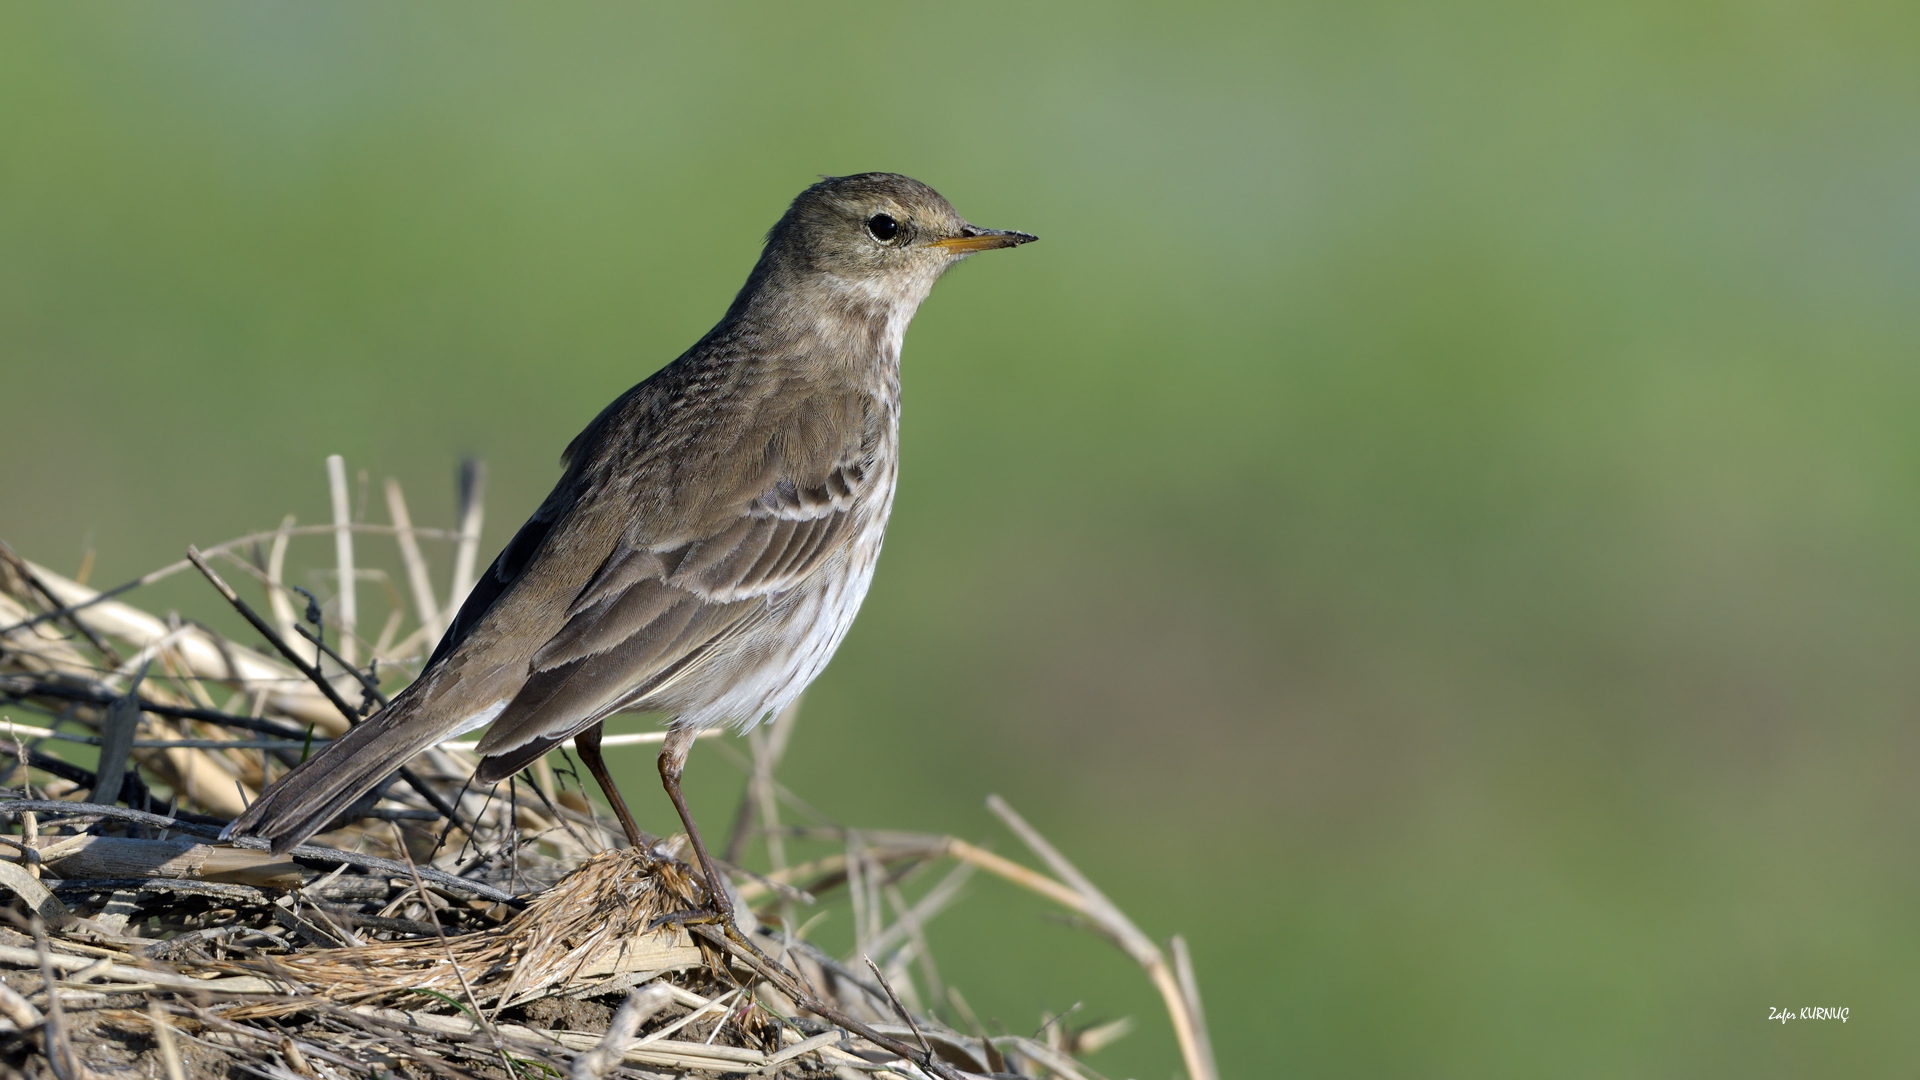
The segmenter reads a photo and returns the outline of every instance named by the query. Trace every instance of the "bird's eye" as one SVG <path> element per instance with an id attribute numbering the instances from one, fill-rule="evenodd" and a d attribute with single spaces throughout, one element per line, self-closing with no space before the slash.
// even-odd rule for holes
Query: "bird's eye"
<path id="1" fill-rule="evenodd" d="M 885 214 L 877 214 L 866 220 L 866 226 L 871 235 L 877 240 L 883 243 L 891 242 L 899 233 L 901 227 L 894 218 Z"/>

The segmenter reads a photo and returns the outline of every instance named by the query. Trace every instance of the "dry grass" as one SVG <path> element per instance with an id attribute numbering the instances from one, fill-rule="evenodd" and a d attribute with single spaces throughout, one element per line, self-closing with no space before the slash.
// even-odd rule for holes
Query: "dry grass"
<path id="1" fill-rule="evenodd" d="M 353 1077 L 964 1076 L 1097 1077 L 1078 1057 L 1125 1034 L 1126 1020 L 1077 1028 L 1058 1017 L 1034 1037 L 988 1033 L 940 974 L 922 929 L 982 870 L 1056 902 L 1135 959 L 1161 994 L 1192 1080 L 1215 1077 L 1190 964 L 1177 936 L 1163 951 L 1004 802 L 989 805 L 1046 868 L 1038 871 L 955 837 L 849 830 L 824 820 L 775 777 L 796 716 L 749 736 L 750 757 L 717 742 L 748 779 L 725 855 L 730 864 L 763 850 L 766 873 L 733 870 L 745 940 L 660 920 L 697 904 L 674 837 L 645 852 L 622 848 L 620 829 L 591 802 L 565 754 L 491 790 L 472 788 L 472 742 L 447 742 L 426 752 L 354 816 L 286 857 L 213 839 L 269 782 L 383 700 L 381 673 L 415 671 L 474 578 L 482 508 L 478 468 L 464 474 L 458 530 L 416 528 L 397 482 L 383 485 L 389 524 L 359 521 L 346 469 L 329 459 L 333 522 L 241 536 L 105 593 L 0 550 L 0 883 L 11 906 L 0 929 L 0 1073 L 77 1080 L 135 1069 L 144 1077 Z M 196 565 L 209 577 L 208 612 L 244 607 L 268 648 L 250 648 L 190 619 L 144 611 L 123 596 Z M 811 907 L 843 891 L 851 904 L 857 945 L 838 960 L 805 939 Z M 389 544 L 398 575 L 367 566 L 370 545 Z M 434 588 L 428 551 L 453 564 L 444 596 Z M 361 606 L 369 582 L 386 607 Z M 266 600 L 250 604 L 225 578 Z M 610 736 L 608 746 L 659 739 Z"/>

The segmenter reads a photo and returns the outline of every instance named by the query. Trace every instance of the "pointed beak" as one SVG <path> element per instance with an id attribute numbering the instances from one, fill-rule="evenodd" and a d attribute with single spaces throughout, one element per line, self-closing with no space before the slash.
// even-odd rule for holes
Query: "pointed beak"
<path id="1" fill-rule="evenodd" d="M 957 256 L 969 254 L 980 251 L 1017 246 L 1037 240 L 1036 236 L 1018 231 L 983 229 L 969 225 L 963 227 L 959 235 L 932 242 L 932 246 L 937 247 Z"/>

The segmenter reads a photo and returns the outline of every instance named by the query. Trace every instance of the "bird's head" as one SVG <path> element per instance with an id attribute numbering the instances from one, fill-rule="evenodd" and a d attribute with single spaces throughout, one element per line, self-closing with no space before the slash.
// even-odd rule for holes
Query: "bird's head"
<path id="1" fill-rule="evenodd" d="M 960 216 L 946 199 L 924 183 L 893 173 L 867 173 L 843 177 L 829 177 L 803 191 L 768 235 L 768 254 L 803 274 L 820 275 L 838 285 L 892 304 L 918 305 L 937 278 L 954 263 L 975 252 L 1020 245 L 1037 239 L 1026 233 L 976 227 Z"/>

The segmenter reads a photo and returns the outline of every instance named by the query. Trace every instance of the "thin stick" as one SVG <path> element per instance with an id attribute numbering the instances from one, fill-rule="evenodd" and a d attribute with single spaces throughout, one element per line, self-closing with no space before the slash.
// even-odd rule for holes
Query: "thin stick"
<path id="1" fill-rule="evenodd" d="M 37 846 L 38 834 L 38 824 L 37 815 L 30 810 L 21 814 L 22 824 L 22 838 L 25 843 L 24 858 L 29 876 L 35 880 L 39 880 L 41 876 L 41 857 Z M 18 754 L 24 788 L 31 794 L 31 787 L 26 783 L 30 757 L 15 737 L 15 750 Z"/>
<path id="2" fill-rule="evenodd" d="M 295 523 L 294 515 L 289 514 L 283 520 L 280 530 L 275 534 L 269 554 L 267 570 L 269 603 L 278 629 L 284 638 L 292 638 L 296 624 L 295 614 L 283 580 L 285 557 L 291 530 Z"/>
<path id="3" fill-rule="evenodd" d="M 718 1006 L 722 1015 L 722 1024 L 733 1003 L 744 991 L 745 987 L 737 987 L 704 1002 L 688 1014 L 639 1040 L 640 1045 L 646 1045 L 658 1042 L 676 1033 Z"/>
<path id="4" fill-rule="evenodd" d="M 97 774 L 49 754 L 21 746 L 17 737 L 12 744 L 0 747 L 0 754 L 15 755 L 24 753 L 25 757 L 20 759 L 21 766 L 29 766 L 91 790 L 98 786 Z M 126 802 L 142 803 L 151 796 L 137 772 L 123 774 L 122 781 Z"/>
<path id="5" fill-rule="evenodd" d="M 377 682 L 340 652 L 327 644 L 323 636 L 296 623 L 292 627 L 293 633 L 315 645 L 320 654 L 335 661 L 383 706 L 388 700 L 379 691 Z M 227 551 L 225 555 L 244 571 L 260 577 L 260 571 L 249 562 Z M 399 619 L 399 611 L 393 613 L 393 620 Z M 377 655 L 381 647 L 376 645 L 374 650 Z M 344 647 L 348 643 L 343 636 L 342 643 Z M 160 645 L 171 644 L 166 639 Z M 229 663 L 227 668 L 232 669 L 233 665 Z M 280 595 L 276 592 L 269 595 Z"/>
<path id="6" fill-rule="evenodd" d="M 100 723 L 100 750 L 96 770 L 96 784 L 90 795 L 90 801 L 111 804 L 118 801 L 123 780 L 131 764 L 130 760 L 141 715 L 137 705 L 137 690 L 146 672 L 144 666 L 130 687 L 127 694 L 110 705 Z"/>
<path id="7" fill-rule="evenodd" d="M 898 887 L 889 883 L 885 889 L 887 899 L 896 912 L 896 921 L 875 940 L 876 950 L 885 954 L 900 938 L 912 942 L 928 986 L 929 998 L 936 1002 L 944 998 L 944 983 L 940 976 L 929 944 L 924 934 L 925 922 L 952 901 L 963 884 L 976 869 L 971 864 L 959 863 L 941 882 L 916 904 L 908 905 Z"/>
<path id="8" fill-rule="evenodd" d="M 895 1011 L 908 1025 L 913 1032 L 928 1060 L 932 1060 L 934 1055 L 930 1044 L 910 1012 L 905 1009 L 888 981 L 869 955 L 862 957 L 886 993 Z"/>
<path id="9" fill-rule="evenodd" d="M 339 580 L 337 621 L 340 627 L 340 652 L 349 668 L 356 666 L 357 650 L 355 635 L 357 624 L 357 597 L 349 494 L 342 455 L 329 455 L 326 460 L 335 528 L 337 565 Z"/>
<path id="10" fill-rule="evenodd" d="M 847 835 L 845 843 L 845 868 L 855 939 L 855 953 L 868 953 L 872 935 L 870 931 L 871 921 L 866 910 L 869 895 L 864 882 L 870 870 L 867 864 L 864 847 L 858 840 L 858 834 L 850 831 Z"/>
<path id="11" fill-rule="evenodd" d="M 51 610 L 0 628 L 0 635 L 4 635 L 52 621 L 71 618 L 79 611 L 91 605 L 105 601 L 125 592 L 160 579 L 183 568 L 187 565 L 183 562 L 169 567 L 162 572 L 154 572 L 99 593 L 82 602 L 57 606 Z"/>
<path id="12" fill-rule="evenodd" d="M 1087 901 L 1078 893 L 1046 876 L 989 851 L 955 838 L 947 838 L 947 851 L 955 858 L 978 867 L 1022 887 L 1046 897 L 1078 913 L 1087 914 L 1089 907 Z"/>
<path id="13" fill-rule="evenodd" d="M 690 925 L 685 929 L 728 951 L 743 963 L 766 978 L 801 1007 L 912 1062 L 921 1055 L 919 1050 L 880 1032 L 805 990 L 791 974 L 750 948 L 736 942 L 720 929 L 710 925 Z M 917 1063 L 943 1080 L 965 1080 L 958 1071 L 936 1055 Z"/>
<path id="14" fill-rule="evenodd" d="M 215 572 L 196 548 L 188 546 L 188 561 L 200 570 L 221 594 L 283 657 L 312 682 L 347 721 L 350 726 L 358 723 L 360 718 L 356 710 L 346 702 L 321 672 L 293 650 L 283 638 L 243 601 L 231 587 Z"/>
<path id="15" fill-rule="evenodd" d="M 260 1043 L 278 1045 L 275 1037 L 227 1019 L 216 1012 L 177 1002 L 169 1010 L 190 1017 L 207 1026 Z M 336 1065 L 348 1068 L 362 1068 L 360 1064 L 330 1052 L 309 1042 L 304 1052 Z M 333 1012 L 327 1003 L 316 1001 L 317 1011 Z M 433 1061 L 423 1062 L 444 1074 L 447 1070 Z M 402 1052 L 413 1049 L 405 1046 Z M 422 1060 L 415 1055 L 414 1060 Z"/>
<path id="16" fill-rule="evenodd" d="M 1044 1043 L 1018 1036 L 1008 1036 L 998 1041 L 1016 1047 L 1022 1055 L 1041 1065 L 1058 1076 L 1062 1080 L 1099 1080 L 1099 1075 L 1065 1054 Z"/>
<path id="17" fill-rule="evenodd" d="M 11 1020 L 20 1033 L 30 1031 L 44 1023 L 44 1015 L 24 997 L 4 983 L 0 981 L 0 1014 Z"/>
<path id="18" fill-rule="evenodd" d="M 80 1080 L 85 1067 L 72 1059 L 64 1028 L 64 1018 L 60 995 L 52 968 L 45 927 L 38 915 L 32 917 L 30 926 L 34 940 L 47 1001 L 44 1024 L 41 1029 L 42 1048 L 49 1065 L 57 1080 Z"/>
<path id="19" fill-rule="evenodd" d="M 189 546 L 189 559 L 230 603 L 291 663 L 315 684 L 348 722 L 349 726 L 359 724 L 359 713 L 346 703 L 315 666 L 309 665 L 255 613 L 207 563 L 197 550 Z M 412 769 L 402 766 L 398 771 L 403 780 L 437 811 L 455 823 L 462 823 L 457 810 Z M 345 669 L 352 673 L 378 697 L 378 689 L 357 669 L 348 664 Z"/>
<path id="20" fill-rule="evenodd" d="M 475 569 L 484 512 L 485 465 L 479 459 L 469 458 L 462 462 L 459 478 L 459 537 L 448 605 L 445 610 L 445 621 L 449 626 L 476 581 Z"/>
<path id="21" fill-rule="evenodd" d="M 338 651 L 326 644 L 323 637 L 308 630 L 303 626 L 296 626 L 296 631 L 310 643 L 314 644 L 325 656 L 340 664 L 347 673 L 353 676 L 365 692 L 383 706 L 388 705 L 388 698 L 379 690 L 378 685 L 366 672 L 356 666 Z"/>
<path id="22" fill-rule="evenodd" d="M 170 627 L 165 634 L 150 641 L 125 663 L 121 664 L 101 679 L 103 685 L 111 686 L 116 679 L 131 677 L 136 671 L 144 671 L 151 661 L 190 632 L 199 628 L 184 624 Z"/>
<path id="23" fill-rule="evenodd" d="M 370 663 L 375 663 L 384 658 L 392 656 L 391 648 L 393 640 L 406 615 L 396 596 L 395 601 L 380 632 L 370 650 Z M 383 582 L 392 592 L 391 582 Z"/>
<path id="24" fill-rule="evenodd" d="M 217 838 L 220 829 L 215 825 L 204 824 L 179 816 L 169 816 L 101 804 L 17 798 L 0 795 L 0 811 L 15 813 L 25 811 L 60 815 L 64 817 L 98 817 L 131 822 L 175 831 L 203 838 Z M 344 864 L 377 874 L 398 877 L 406 876 L 408 868 L 397 861 L 372 855 L 303 843 L 286 853 L 291 858 L 321 861 L 333 865 Z M 520 898 L 484 883 L 427 867 L 414 871 L 446 892 L 516 905 L 523 903 Z M 265 850 L 270 846 L 266 841 L 250 837 L 237 837 L 227 841 L 236 847 Z"/>
<path id="25" fill-rule="evenodd" d="M 131 590 L 155 583 L 191 568 L 190 560 L 182 559 L 129 581 L 49 611 L 0 628 L 0 635 L 67 618 L 80 611 L 112 599 Z M 231 550 L 277 537 L 282 530 L 266 530 L 242 535 L 204 548 L 205 555 L 224 554 Z M 330 535 L 338 531 L 334 525 L 302 526 L 283 529 L 290 536 Z M 415 537 L 455 542 L 461 538 L 458 532 L 443 529 L 415 528 Z M 355 523 L 350 526 L 351 532 L 384 536 L 395 535 L 397 531 L 393 526 Z"/>
<path id="26" fill-rule="evenodd" d="M 186 719 L 278 736 L 286 739 L 301 740 L 305 739 L 305 729 L 286 723 L 188 706 L 168 705 L 143 697 L 135 699 L 140 711 L 176 719 Z M 16 700 L 32 697 L 48 697 L 108 706 L 123 696 L 91 688 L 53 683 L 34 682 L 18 684 L 0 675 L 0 692 Z M 22 726 L 22 730 L 40 731 Z"/>
<path id="27" fill-rule="evenodd" d="M 1088 918 L 1092 926 L 1122 948 L 1145 969 L 1163 999 L 1179 1043 L 1190 1080 L 1217 1080 L 1200 1026 L 1200 1019 L 1189 1007 L 1188 1000 L 1160 949 L 1071 863 L 998 795 L 991 795 L 987 801 L 988 807 L 1080 896 L 1079 908 Z"/>
<path id="28" fill-rule="evenodd" d="M 272 689 L 275 706 L 309 723 L 317 723 L 331 733 L 345 729 L 324 696 L 304 683 L 296 669 L 248 649 L 226 646 L 204 628 L 189 627 L 189 631 L 177 639 L 177 647 L 198 676 L 225 682 L 264 684 Z M 103 632 L 135 642 L 146 642 L 169 635 L 174 628 L 169 623 L 125 603 L 115 602 L 100 606 L 85 620 Z M 63 579 L 55 580 L 42 569 L 42 578 L 65 600 L 78 603 L 92 593 Z M 183 565 L 191 567 L 193 562 L 183 559 Z"/>
<path id="29" fill-rule="evenodd" d="M 148 1005 L 149 1017 L 160 1054 L 163 1060 L 168 1080 L 186 1080 L 186 1076 L 174 1038 L 171 1024 L 157 1001 L 149 1000 Z"/>
<path id="30" fill-rule="evenodd" d="M 569 1080 L 601 1080 L 621 1064 L 639 1026 L 674 1001 L 674 995 L 667 987 L 656 983 L 632 990 L 613 1017 L 601 1042 L 594 1049 L 575 1057 L 569 1073 Z"/>
<path id="31" fill-rule="evenodd" d="M 0 558 L 9 563 L 12 567 L 32 589 L 41 594 L 54 609 L 49 615 L 62 615 L 64 610 L 56 596 L 39 578 L 26 561 L 18 556 L 4 541 L 0 541 Z M 64 619 L 91 644 L 95 650 L 115 664 L 119 662 L 118 654 L 91 629 L 70 612 L 64 612 Z"/>
<path id="32" fill-rule="evenodd" d="M 508 1076 L 516 1075 L 500 1035 L 481 1008 L 463 968 L 448 944 L 444 931 L 429 899 L 418 869 L 405 842 L 404 836 L 397 825 L 393 825 L 394 841 L 403 857 L 426 911 L 427 918 L 452 970 L 456 976 L 466 997 L 471 1016 L 491 1039 Z"/>
<path id="33" fill-rule="evenodd" d="M 459 813 L 457 807 L 436 790 L 430 786 L 428 782 L 410 767 L 403 766 L 398 771 L 402 779 L 439 814 L 455 825 L 471 832 L 472 826 L 468 825 Z"/>
<path id="34" fill-rule="evenodd" d="M 399 481 L 395 478 L 388 478 L 385 483 L 385 493 L 390 516 L 396 530 L 396 539 L 407 574 L 420 625 L 439 628 L 441 624 L 441 615 L 433 590 L 427 566 L 414 533 L 410 516 Z"/>
<path id="35" fill-rule="evenodd" d="M 595 849 L 587 844 L 586 839 L 575 830 L 572 823 L 538 782 L 533 782 L 529 784 L 550 815 L 584 852 L 592 853 Z"/>
<path id="36" fill-rule="evenodd" d="M 1183 936 L 1176 934 L 1170 939 L 1170 947 L 1173 955 L 1176 977 L 1193 1018 L 1198 1048 L 1210 1071 L 1217 1075 L 1217 1065 L 1214 1059 L 1209 1034 L 1201 1004 L 1198 986 L 1188 948 Z"/>
<path id="37" fill-rule="evenodd" d="M 770 868 L 776 872 L 786 867 L 786 858 L 783 840 L 779 831 L 778 800 L 772 776 L 783 758 L 797 720 L 805 693 L 784 709 L 767 731 L 756 728 L 753 734 L 760 736 L 760 741 L 754 745 L 754 771 L 752 788 L 759 805 L 759 816 L 765 830 Z"/>
<path id="38" fill-rule="evenodd" d="M 662 744 L 668 732 L 660 731 L 605 736 L 602 741 L 602 747 Z M 452 751 L 471 752 L 477 748 L 478 742 L 473 740 L 453 740 L 437 744 L 438 748 Z M 727 733 L 724 728 L 717 727 L 702 730 L 695 735 L 695 739 L 716 738 Z"/>

